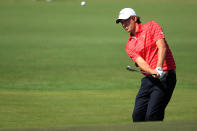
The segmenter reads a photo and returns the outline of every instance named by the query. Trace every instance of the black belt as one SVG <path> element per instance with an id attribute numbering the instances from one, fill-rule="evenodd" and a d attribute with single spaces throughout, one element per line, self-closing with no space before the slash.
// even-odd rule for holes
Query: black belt
<path id="1" fill-rule="evenodd" d="M 165 74 L 169 74 L 176 73 L 176 70 L 168 70 L 163 72 L 167 73 Z"/>

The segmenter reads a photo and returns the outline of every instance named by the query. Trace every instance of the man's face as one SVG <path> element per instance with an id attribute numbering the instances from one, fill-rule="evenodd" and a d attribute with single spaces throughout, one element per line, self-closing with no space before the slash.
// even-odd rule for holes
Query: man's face
<path id="1" fill-rule="evenodd" d="M 123 28 L 128 32 L 132 34 L 135 34 L 135 22 L 133 18 L 133 17 L 131 17 L 125 20 L 122 20 L 120 21 L 122 25 Z M 135 18 L 136 17 L 134 17 L 134 18 Z"/>

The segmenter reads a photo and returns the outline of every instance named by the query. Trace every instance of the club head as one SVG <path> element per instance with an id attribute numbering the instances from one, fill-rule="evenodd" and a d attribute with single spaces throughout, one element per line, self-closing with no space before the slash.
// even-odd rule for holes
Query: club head
<path id="1" fill-rule="evenodd" d="M 137 71 L 135 69 L 130 66 L 127 66 L 126 69 L 130 71 Z"/>

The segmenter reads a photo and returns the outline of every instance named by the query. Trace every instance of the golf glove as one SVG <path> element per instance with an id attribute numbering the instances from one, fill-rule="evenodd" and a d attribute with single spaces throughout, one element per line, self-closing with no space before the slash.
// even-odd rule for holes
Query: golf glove
<path id="1" fill-rule="evenodd" d="M 165 75 L 165 73 L 161 67 L 157 67 L 155 70 L 159 73 L 159 77 L 160 79 L 164 77 Z"/>

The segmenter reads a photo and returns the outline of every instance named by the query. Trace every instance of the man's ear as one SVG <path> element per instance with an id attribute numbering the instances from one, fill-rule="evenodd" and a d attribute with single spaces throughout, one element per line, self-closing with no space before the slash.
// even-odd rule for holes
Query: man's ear
<path id="1" fill-rule="evenodd" d="M 133 16 L 133 19 L 136 23 L 138 19 L 138 17 L 137 16 Z"/>

